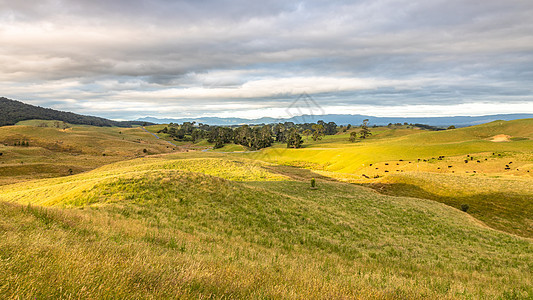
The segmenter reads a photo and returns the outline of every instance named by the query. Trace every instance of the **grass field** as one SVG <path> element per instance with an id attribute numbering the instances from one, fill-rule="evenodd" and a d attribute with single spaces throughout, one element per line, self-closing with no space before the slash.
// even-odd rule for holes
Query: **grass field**
<path id="1" fill-rule="evenodd" d="M 435 200 L 459 208 L 464 204 L 470 205 L 469 213 L 493 228 L 527 237 L 533 237 L 533 148 L 533 119 L 507 121 L 501 121 L 470 127 L 436 132 L 403 128 L 376 128 L 371 138 L 353 143 L 348 141 L 348 133 L 329 136 L 320 141 L 308 141 L 304 149 L 287 149 L 279 146 L 256 153 L 235 154 L 236 156 L 252 158 L 273 163 L 310 169 L 322 175 L 342 181 L 362 184 L 389 195 L 406 196 Z M 506 142 L 492 142 L 492 136 L 505 135 L 510 139 Z"/>
<path id="2" fill-rule="evenodd" d="M 171 152 L 175 150 L 171 145 L 154 137 L 138 128 L 95 127 L 65 124 L 69 127 L 63 129 L 64 123 L 60 123 L 61 128 L 53 128 L 55 121 L 30 120 L 21 122 L 17 125 L 0 127 L 0 185 L 30 179 L 63 176 L 88 171 L 100 166 L 114 162 L 146 155 Z M 21 142 L 28 142 L 30 146 L 14 146 Z"/>
<path id="3" fill-rule="evenodd" d="M 56 129 L 54 122 L 29 121 L 17 126 L 0 127 L 0 162 L 0 260 L 0 298 L 262 298 L 459 299 L 533 299 L 533 195 L 531 171 L 533 166 L 533 120 L 519 120 L 437 132 L 408 128 L 374 128 L 372 138 L 351 143 L 347 133 L 329 136 L 320 141 L 306 141 L 304 149 L 287 149 L 281 144 L 256 152 L 244 152 L 242 146 L 228 145 L 216 151 L 187 151 L 210 147 L 205 141 L 192 145 L 180 144 L 179 153 L 166 143 L 137 128 L 126 129 L 83 126 Z M 507 142 L 492 142 L 492 137 L 505 134 Z M 309 189 L 310 178 L 317 178 L 318 189 Z M 29 147 L 13 145 L 22 140 L 29 141 Z M 69 176 L 64 169 L 76 167 L 76 171 Z M 464 204 L 470 205 L 466 213 L 458 209 Z"/>
<path id="4" fill-rule="evenodd" d="M 368 298 L 524 298 L 532 296 L 533 241 L 487 229 L 467 214 L 433 201 L 385 196 L 366 188 L 345 183 L 318 181 L 319 190 L 310 190 L 307 182 L 296 181 L 272 171 L 269 164 L 258 163 L 251 165 L 222 154 L 185 153 L 157 158 L 145 158 L 106 166 L 87 173 L 56 179 L 46 179 L 3 187 L 0 205 L 2 238 L 0 242 L 1 254 L 0 295 L 17 295 L 22 298 L 63 297 L 156 297 L 323 298 L 363 297 Z"/>

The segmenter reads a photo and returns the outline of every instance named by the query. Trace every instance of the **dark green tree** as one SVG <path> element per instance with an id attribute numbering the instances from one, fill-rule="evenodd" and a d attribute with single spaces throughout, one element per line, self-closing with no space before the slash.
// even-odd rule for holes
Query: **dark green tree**
<path id="1" fill-rule="evenodd" d="M 324 126 L 320 124 L 316 124 L 312 125 L 312 127 L 313 131 L 312 138 L 314 141 L 321 140 L 324 135 Z"/>
<path id="2" fill-rule="evenodd" d="M 355 141 L 357 137 L 357 133 L 355 131 L 350 133 L 349 141 L 351 142 L 355 142 Z"/>
<path id="3" fill-rule="evenodd" d="M 288 136 L 287 143 L 287 148 L 300 148 L 303 143 L 302 137 L 301 137 L 296 128 L 292 128 Z"/>
<path id="4" fill-rule="evenodd" d="M 368 119 L 364 119 L 362 124 L 361 127 L 361 131 L 359 133 L 361 138 L 365 139 L 366 138 L 372 134 L 369 129 L 368 124 L 369 120 Z"/>

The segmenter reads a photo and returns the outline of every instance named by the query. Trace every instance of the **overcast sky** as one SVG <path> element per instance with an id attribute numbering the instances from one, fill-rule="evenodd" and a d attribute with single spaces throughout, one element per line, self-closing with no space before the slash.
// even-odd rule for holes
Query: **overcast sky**
<path id="1" fill-rule="evenodd" d="M 307 92 L 321 109 L 302 107 L 302 113 L 310 109 L 327 113 L 348 113 L 381 116 L 414 116 L 475 115 L 502 113 L 533 113 L 533 0 L 430 0 L 298 1 L 194 0 L 188 1 L 148 0 L 52 0 L 26 1 L 0 0 L 0 95 L 41 106 L 116 119 L 134 119 L 145 116 L 166 117 L 232 116 L 251 118 L 265 116 L 285 117 L 299 95 Z"/>

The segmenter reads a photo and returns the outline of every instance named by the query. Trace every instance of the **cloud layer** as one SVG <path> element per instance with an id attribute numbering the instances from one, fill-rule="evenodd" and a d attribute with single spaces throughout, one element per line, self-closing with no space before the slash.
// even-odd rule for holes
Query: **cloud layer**
<path id="1" fill-rule="evenodd" d="M 407 111 L 420 115 L 497 113 L 502 112 L 533 112 L 533 3 L 527 0 L 503 1 L 406 1 L 270 1 L 264 3 L 236 0 L 214 1 L 140 1 L 67 1 L 63 0 L 19 1 L 0 0 L 0 86 L 5 96 L 44 106 L 119 119 L 130 119 L 147 115 L 169 117 L 213 115 L 256 116 L 283 116 L 284 109 L 304 91 L 312 96 L 327 113 L 359 113 L 363 110 L 375 115 L 388 111 L 392 115 Z"/>

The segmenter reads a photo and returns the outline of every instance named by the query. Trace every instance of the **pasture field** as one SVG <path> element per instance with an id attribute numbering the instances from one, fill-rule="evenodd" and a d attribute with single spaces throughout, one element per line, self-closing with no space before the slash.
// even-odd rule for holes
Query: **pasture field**
<path id="1" fill-rule="evenodd" d="M 490 229 L 465 213 L 434 201 L 382 195 L 371 189 L 346 183 L 319 180 L 317 190 L 310 190 L 308 181 L 297 181 L 270 164 L 237 159 L 227 154 L 189 152 L 114 163 L 86 173 L 60 178 L 35 180 L 2 187 L 0 206 L 1 252 L 0 295 L 27 298 L 129 298 L 148 297 L 221 298 L 359 298 L 392 299 L 402 298 L 483 299 L 501 298 L 506 299 L 527 298 L 533 296 L 533 241 Z"/>
<path id="2" fill-rule="evenodd" d="M 0 298 L 246 298 L 475 299 L 533 299 L 533 119 L 504 122 L 496 122 L 465 128 L 434 132 L 400 126 L 372 128 L 373 136 L 353 143 L 348 141 L 350 131 L 326 137 L 319 141 L 305 141 L 302 149 L 287 149 L 282 143 L 253 153 L 238 145 L 227 145 L 217 150 L 195 151 L 211 147 L 205 140 L 193 145 L 184 143 L 175 148 L 139 128 L 103 128 L 65 125 L 37 120 L 0 128 Z M 310 178 L 317 179 L 317 189 L 309 189 Z M 159 130 L 157 126 L 146 127 L 151 132 Z M 23 141 L 30 146 L 14 145 Z M 460 210 L 467 203 L 467 212 Z"/>
<path id="3" fill-rule="evenodd" d="M 63 176 L 88 171 L 100 166 L 114 162 L 146 155 L 172 152 L 176 149 L 164 141 L 157 140 L 139 128 L 100 127 L 64 124 L 62 122 L 35 120 L 19 122 L 22 125 L 0 127 L 0 185 L 30 179 Z M 59 123 L 61 128 L 52 127 L 55 123 Z M 18 145 L 27 142 L 28 146 Z"/>
<path id="4" fill-rule="evenodd" d="M 234 154 L 235 156 L 252 158 L 277 164 L 309 169 L 324 176 L 341 181 L 355 183 L 374 188 L 381 193 L 435 200 L 452 206 L 458 209 L 465 203 L 469 206 L 469 213 L 493 228 L 531 238 L 533 233 L 533 119 L 510 121 L 498 121 L 471 127 L 442 131 L 426 131 L 402 127 L 397 129 L 377 128 L 375 135 L 368 139 L 352 143 L 348 141 L 349 133 L 327 136 L 323 140 L 306 142 L 304 149 L 288 149 L 278 146 L 255 153 Z M 499 135 L 509 136 L 507 142 L 493 142 L 492 138 Z"/>

